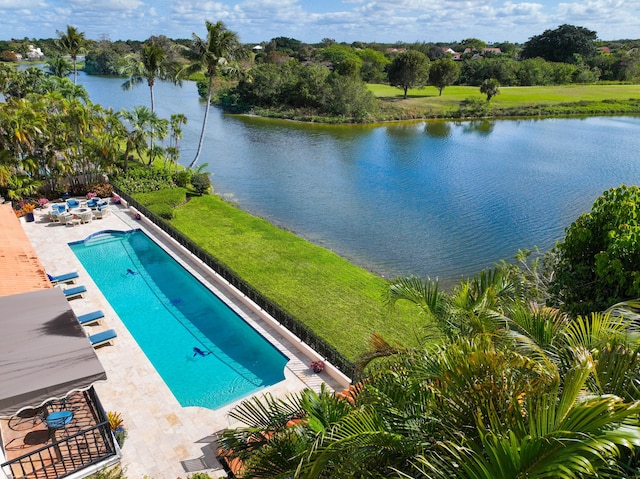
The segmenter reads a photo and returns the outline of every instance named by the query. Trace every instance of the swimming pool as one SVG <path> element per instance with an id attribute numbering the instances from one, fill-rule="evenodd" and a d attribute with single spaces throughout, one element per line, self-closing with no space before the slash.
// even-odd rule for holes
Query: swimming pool
<path id="1" fill-rule="evenodd" d="M 70 243 L 71 248 L 182 406 L 199 406 L 215 409 L 284 379 L 284 368 L 288 359 L 144 233 L 137 230 L 125 233 L 117 232 L 98 233 L 83 241 Z M 195 353 L 195 347 L 204 354 Z"/>

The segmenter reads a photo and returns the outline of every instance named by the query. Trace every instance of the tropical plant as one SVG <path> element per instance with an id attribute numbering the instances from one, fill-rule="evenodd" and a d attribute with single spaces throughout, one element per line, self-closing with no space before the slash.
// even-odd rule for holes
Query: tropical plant
<path id="1" fill-rule="evenodd" d="M 180 80 L 177 74 L 179 70 L 179 64 L 171 60 L 167 51 L 161 46 L 149 40 L 143 47 L 137 56 L 132 56 L 128 57 L 129 63 L 122 69 L 122 73 L 129 75 L 129 79 L 122 84 L 123 90 L 129 90 L 146 80 L 150 93 L 150 101 L 151 111 L 155 112 L 154 89 L 156 79 L 164 81 L 170 81 L 176 84 L 180 84 Z"/>
<path id="2" fill-rule="evenodd" d="M 74 27 L 68 25 L 66 32 L 57 31 L 59 38 L 56 42 L 56 45 L 64 51 L 71 57 L 73 64 L 74 82 L 72 83 L 77 84 L 77 56 L 84 51 L 86 43 L 84 32 L 80 32 Z"/>
<path id="3" fill-rule="evenodd" d="M 197 149 L 194 157 L 188 168 L 193 168 L 199 159 L 204 139 L 213 89 L 214 80 L 220 68 L 232 61 L 247 57 L 248 53 L 240 44 L 237 34 L 227 29 L 222 20 L 214 24 L 206 20 L 207 37 L 204 39 L 193 33 L 193 40 L 191 46 L 184 53 L 191 63 L 182 73 L 188 75 L 204 70 L 208 83 L 205 112 Z"/>
<path id="4" fill-rule="evenodd" d="M 59 77 L 66 77 L 69 73 L 73 71 L 73 65 L 71 64 L 65 59 L 59 56 L 55 56 L 48 59 L 46 63 L 47 70 L 51 75 Z"/>

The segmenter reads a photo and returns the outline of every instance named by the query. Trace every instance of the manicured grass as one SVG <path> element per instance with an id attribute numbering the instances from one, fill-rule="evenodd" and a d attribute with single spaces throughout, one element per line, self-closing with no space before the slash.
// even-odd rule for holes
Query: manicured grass
<path id="1" fill-rule="evenodd" d="M 559 86 L 509 87 L 500 87 L 500 93 L 490 101 L 492 107 L 497 109 L 516 108 L 525 108 L 541 105 L 546 106 L 577 102 L 602 102 L 606 100 L 617 100 L 622 102 L 631 99 L 640 99 L 640 85 L 563 85 Z M 461 102 L 469 98 L 486 99 L 486 96 L 481 94 L 478 87 L 462 86 L 451 86 L 444 89 L 442 96 L 438 96 L 438 90 L 434 87 L 428 87 L 421 89 L 409 89 L 407 99 L 403 99 L 403 92 L 399 89 L 387 85 L 369 84 L 370 90 L 390 108 L 405 110 L 428 112 L 433 116 L 445 116 L 453 110 L 457 110 Z M 610 109 L 606 104 L 598 105 L 598 109 L 605 113 Z"/>
<path id="2" fill-rule="evenodd" d="M 331 251 L 313 244 L 264 220 L 244 212 L 213 194 L 201 197 L 195 197 L 175 210 L 175 216 L 171 223 L 201 247 L 226 264 L 245 280 L 312 329 L 349 359 L 353 360 L 368 349 L 368 339 L 373 332 L 381 333 L 389 342 L 414 346 L 421 319 L 416 308 L 406 305 L 393 312 L 384 306 L 382 299 L 388 285 L 386 280 L 351 263 Z M 145 194 L 147 202 L 155 193 Z"/>

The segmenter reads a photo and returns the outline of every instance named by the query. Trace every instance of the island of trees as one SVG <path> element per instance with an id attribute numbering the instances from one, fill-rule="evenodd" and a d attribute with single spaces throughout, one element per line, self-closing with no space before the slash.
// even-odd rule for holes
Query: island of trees
<path id="1" fill-rule="evenodd" d="M 567 228 L 565 238 L 550 252 L 521 251 L 516 262 L 502 263 L 443 292 L 437 281 L 409 276 L 388 281 L 370 275 L 360 282 L 379 286 L 377 300 L 369 289 L 360 296 L 387 308 L 386 330 L 372 335 L 365 351 L 333 347 L 351 366 L 352 386 L 344 391 L 307 391 L 282 397 L 264 396 L 242 402 L 230 415 L 241 424 L 220 434 L 221 453 L 241 477 L 284 478 L 493 478 L 540 477 L 638 477 L 640 434 L 640 348 L 638 333 L 640 286 L 640 188 L 622 185 L 604 192 L 591 209 Z M 566 25 L 532 38 L 522 47 L 506 44 L 488 47 L 476 39 L 446 47 L 468 57 L 456 60 L 440 45 L 403 45 L 388 53 L 364 44 L 340 45 L 327 39 L 315 47 L 288 39 L 275 39 L 251 53 L 220 23 L 206 23 L 206 37 L 175 41 L 160 37 L 142 43 L 104 42 L 88 45 L 79 31 L 69 26 L 50 47 L 69 56 L 48 59 L 46 69 L 0 66 L 0 88 L 5 100 L 0 105 L 0 194 L 14 201 L 16 214 L 66 194 L 82 195 L 99 190 L 104 197 L 113 188 L 143 203 L 165 227 L 188 232 L 194 244 L 203 243 L 196 220 L 205 207 L 214 214 L 234 215 L 233 229 L 258 228 L 257 223 L 210 196 L 208 177 L 196 168 L 198 153 L 186 169 L 177 165 L 184 116 L 159 119 L 154 110 L 154 82 L 199 77 L 203 96 L 236 111 L 310 111 L 309 116 L 328 114 L 363 120 L 378 103 L 366 83 L 385 82 L 402 89 L 401 97 L 415 86 L 432 85 L 438 97 L 460 81 L 481 88 L 489 103 L 510 82 L 554 82 L 594 80 L 631 81 L 637 78 L 638 57 L 632 42 L 617 42 L 621 48 L 600 54 L 594 32 Z M 75 72 L 85 48 L 84 69 L 101 74 L 107 66 L 123 76 L 124 89 L 143 83 L 149 88 L 150 106 L 115 112 L 92 103 L 83 88 L 66 75 Z M 255 272 L 264 269 L 264 244 L 250 244 L 242 242 L 249 265 L 218 244 L 215 250 L 231 268 L 246 270 L 246 283 L 259 282 Z M 373 320 L 359 311 L 347 317 L 323 315 L 324 341 L 334 343 L 327 330 L 337 334 Z M 318 253 L 320 275 L 337 283 L 355 272 L 330 275 L 329 266 L 338 268 L 335 255 Z M 286 282 L 288 295 L 278 296 L 287 311 L 310 299 Z M 316 288 L 318 305 L 333 301 L 334 283 Z M 576 43 L 562 53 L 547 47 L 555 39 L 565 44 L 569 37 Z M 302 307 L 296 311 L 303 326 L 318 312 Z M 402 341 L 390 336 L 410 323 Z M 337 293 L 356 296 L 362 292 L 346 288 Z M 221 221 L 215 236 L 226 234 Z M 274 228 L 265 235 L 286 234 Z M 175 208 L 182 208 L 181 218 L 174 217 Z M 348 105 L 331 105 L 346 98 Z"/>

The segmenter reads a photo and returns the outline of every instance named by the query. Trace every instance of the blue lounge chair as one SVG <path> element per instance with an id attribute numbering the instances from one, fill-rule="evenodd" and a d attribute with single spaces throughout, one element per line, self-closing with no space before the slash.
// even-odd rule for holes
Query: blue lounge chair
<path id="1" fill-rule="evenodd" d="M 85 286 L 81 285 L 71 288 L 64 289 L 62 290 L 66 298 L 69 300 L 77 298 L 82 297 L 87 290 Z"/>
<path id="2" fill-rule="evenodd" d="M 93 324 L 99 324 L 100 320 L 105 316 L 102 310 L 98 310 L 78 316 L 77 318 L 81 325 L 86 326 Z"/>
<path id="3" fill-rule="evenodd" d="M 104 331 L 88 336 L 89 340 L 94 348 L 103 345 L 112 343 L 117 336 L 116 330 L 110 329 L 105 331 Z"/>
<path id="4" fill-rule="evenodd" d="M 70 273 L 59 275 L 54 276 L 49 274 L 47 276 L 51 283 L 54 285 L 61 283 L 70 284 L 75 283 L 76 278 L 79 276 L 77 272 L 70 272 Z"/>

